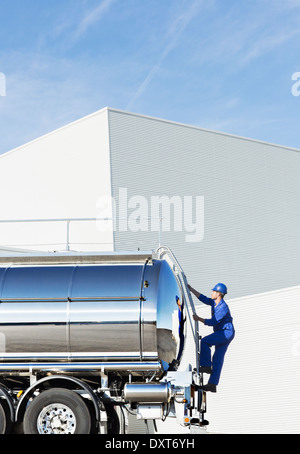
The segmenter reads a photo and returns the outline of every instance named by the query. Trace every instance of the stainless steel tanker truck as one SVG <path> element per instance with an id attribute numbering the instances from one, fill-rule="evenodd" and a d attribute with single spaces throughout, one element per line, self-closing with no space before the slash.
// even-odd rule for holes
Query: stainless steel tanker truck
<path id="1" fill-rule="evenodd" d="M 160 247 L 154 252 L 110 253 L 50 253 L 8 254 L 0 256 L 0 433 L 53 434 L 124 433 L 124 413 L 129 412 L 142 420 L 163 420 L 168 416 L 174 416 L 174 422 L 194 429 L 205 425 L 206 397 L 201 388 L 202 380 L 198 363 L 199 343 L 198 324 L 192 320 L 193 302 L 187 286 L 186 278 L 177 260 L 168 248 Z M 195 362 L 183 370 L 179 368 L 184 349 L 188 323 L 195 343 Z"/>

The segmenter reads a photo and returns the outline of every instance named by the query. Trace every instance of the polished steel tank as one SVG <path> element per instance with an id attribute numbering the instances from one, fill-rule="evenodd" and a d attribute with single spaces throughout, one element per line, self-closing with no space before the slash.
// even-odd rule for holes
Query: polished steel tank
<path id="1" fill-rule="evenodd" d="M 167 261 L 154 259 L 150 254 L 117 255 L 108 253 L 102 256 L 90 254 L 49 254 L 0 258 L 0 363 L 45 362 L 106 362 L 160 362 L 162 369 L 167 370 L 172 362 L 179 360 L 184 343 L 182 298 L 177 279 Z"/>

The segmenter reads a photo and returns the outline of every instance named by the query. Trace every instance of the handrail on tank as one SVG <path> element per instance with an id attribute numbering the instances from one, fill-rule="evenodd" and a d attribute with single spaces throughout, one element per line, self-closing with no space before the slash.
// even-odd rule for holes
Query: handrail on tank
<path id="1" fill-rule="evenodd" d="M 195 312 L 195 306 L 193 301 L 192 296 L 188 288 L 188 284 L 187 279 L 183 270 L 177 259 L 172 251 L 166 246 L 160 246 L 155 250 L 155 254 L 161 259 L 165 254 L 169 255 L 169 256 L 173 263 L 176 267 L 177 275 L 182 292 L 186 300 L 190 304 L 187 304 L 187 312 L 191 328 L 193 335 L 195 345 L 196 357 L 196 370 L 199 375 L 200 365 L 199 361 L 200 355 L 200 344 L 199 325 L 198 321 L 194 321 L 194 327 L 191 317 L 191 310 L 193 315 Z"/>
<path id="2" fill-rule="evenodd" d="M 114 216 L 112 217 L 89 217 L 83 218 L 79 217 L 69 218 L 53 218 L 13 219 L 0 219 L 0 224 L 11 224 L 34 223 L 55 223 L 66 223 L 66 241 L 63 243 L 66 247 L 66 251 L 69 252 L 70 250 L 70 224 L 74 222 L 89 222 L 112 221 L 112 229 L 114 229 L 114 223 L 117 221 L 128 221 L 127 217 Z M 158 221 L 158 244 L 161 245 L 162 243 L 162 233 L 163 229 L 162 227 L 163 217 L 143 216 L 142 215 L 141 219 L 151 221 L 155 220 Z M 18 245 L 6 245 L 1 247 L 19 247 L 23 248 L 25 245 Z M 61 244 L 54 241 L 54 243 L 48 243 L 42 245 L 44 246 L 49 246 L 55 244 Z M 32 247 L 38 246 L 38 244 L 27 245 Z M 91 243 L 94 244 L 102 244 L 100 243 Z M 77 244 L 85 244 L 83 243 L 76 243 Z M 34 252 L 29 250 L 28 250 L 28 252 Z"/>

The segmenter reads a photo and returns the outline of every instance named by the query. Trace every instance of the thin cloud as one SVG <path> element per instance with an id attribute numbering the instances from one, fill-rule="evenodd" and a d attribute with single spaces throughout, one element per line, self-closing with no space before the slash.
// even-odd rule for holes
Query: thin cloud
<path id="1" fill-rule="evenodd" d="M 179 14 L 170 26 L 167 36 L 168 41 L 157 61 L 151 69 L 146 77 L 139 87 L 134 95 L 131 99 L 126 108 L 130 110 L 133 106 L 137 100 L 142 95 L 149 85 L 160 69 L 164 61 L 172 50 L 175 48 L 178 41 L 180 37 L 191 21 L 195 17 L 199 11 L 200 6 L 202 2 L 198 0 L 194 0 L 190 7 L 185 11 Z"/>
<path id="2" fill-rule="evenodd" d="M 76 37 L 78 37 L 85 33 L 90 26 L 96 23 L 101 20 L 105 13 L 107 13 L 110 8 L 116 1 L 117 0 L 102 0 L 102 2 L 96 7 L 91 10 L 87 11 L 84 17 L 78 25 L 75 34 Z"/>
<path id="3" fill-rule="evenodd" d="M 268 36 L 264 37 L 260 37 L 257 41 L 255 41 L 249 50 L 245 55 L 242 60 L 242 62 L 247 63 L 252 60 L 268 53 L 287 42 L 294 38 L 295 36 L 299 35 L 300 31 L 298 29 L 294 30 L 287 30 L 280 33 L 276 36 L 273 32 Z"/>
<path id="4" fill-rule="evenodd" d="M 227 72 L 236 73 L 251 64 L 258 64 L 256 60 L 269 54 L 275 54 L 278 49 L 293 45 L 293 41 L 298 41 L 300 33 L 299 25 L 300 21 L 300 15 L 298 10 L 300 6 L 300 0 L 289 2 L 288 15 L 285 5 L 275 0 L 272 9 L 269 8 L 269 0 L 262 0 L 257 3 L 255 8 L 249 10 L 242 4 L 239 11 L 232 7 L 227 9 L 225 13 L 216 15 L 213 21 L 204 26 L 207 35 L 201 35 L 194 49 L 194 54 L 189 61 L 195 66 L 202 69 L 206 65 L 213 65 L 217 62 Z"/>
<path id="5" fill-rule="evenodd" d="M 61 39 L 63 36 L 64 43 L 63 47 L 66 49 L 73 47 L 80 38 L 87 32 L 90 27 L 98 22 L 102 19 L 105 14 L 107 14 L 111 7 L 118 0 L 103 0 L 96 7 L 88 9 L 84 13 L 80 12 L 80 20 L 78 17 L 78 10 L 73 14 L 68 14 L 68 16 L 60 19 L 62 20 L 54 27 L 53 34 L 55 39 Z"/>

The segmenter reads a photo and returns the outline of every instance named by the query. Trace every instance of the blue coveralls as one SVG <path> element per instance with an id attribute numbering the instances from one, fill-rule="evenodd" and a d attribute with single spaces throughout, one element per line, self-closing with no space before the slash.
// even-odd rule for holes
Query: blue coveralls
<path id="1" fill-rule="evenodd" d="M 205 319 L 204 324 L 213 327 L 214 332 L 211 334 L 202 338 L 201 342 L 200 361 L 200 366 L 205 367 L 212 367 L 212 373 L 208 382 L 212 384 L 218 385 L 224 360 L 225 354 L 230 343 L 233 340 L 235 333 L 234 327 L 232 322 L 233 320 L 227 303 L 222 299 L 217 306 L 214 300 L 205 296 L 200 293 L 199 300 L 205 304 L 211 306 L 212 319 Z M 210 348 L 215 345 L 215 350 L 212 361 L 211 358 L 211 352 Z"/>

